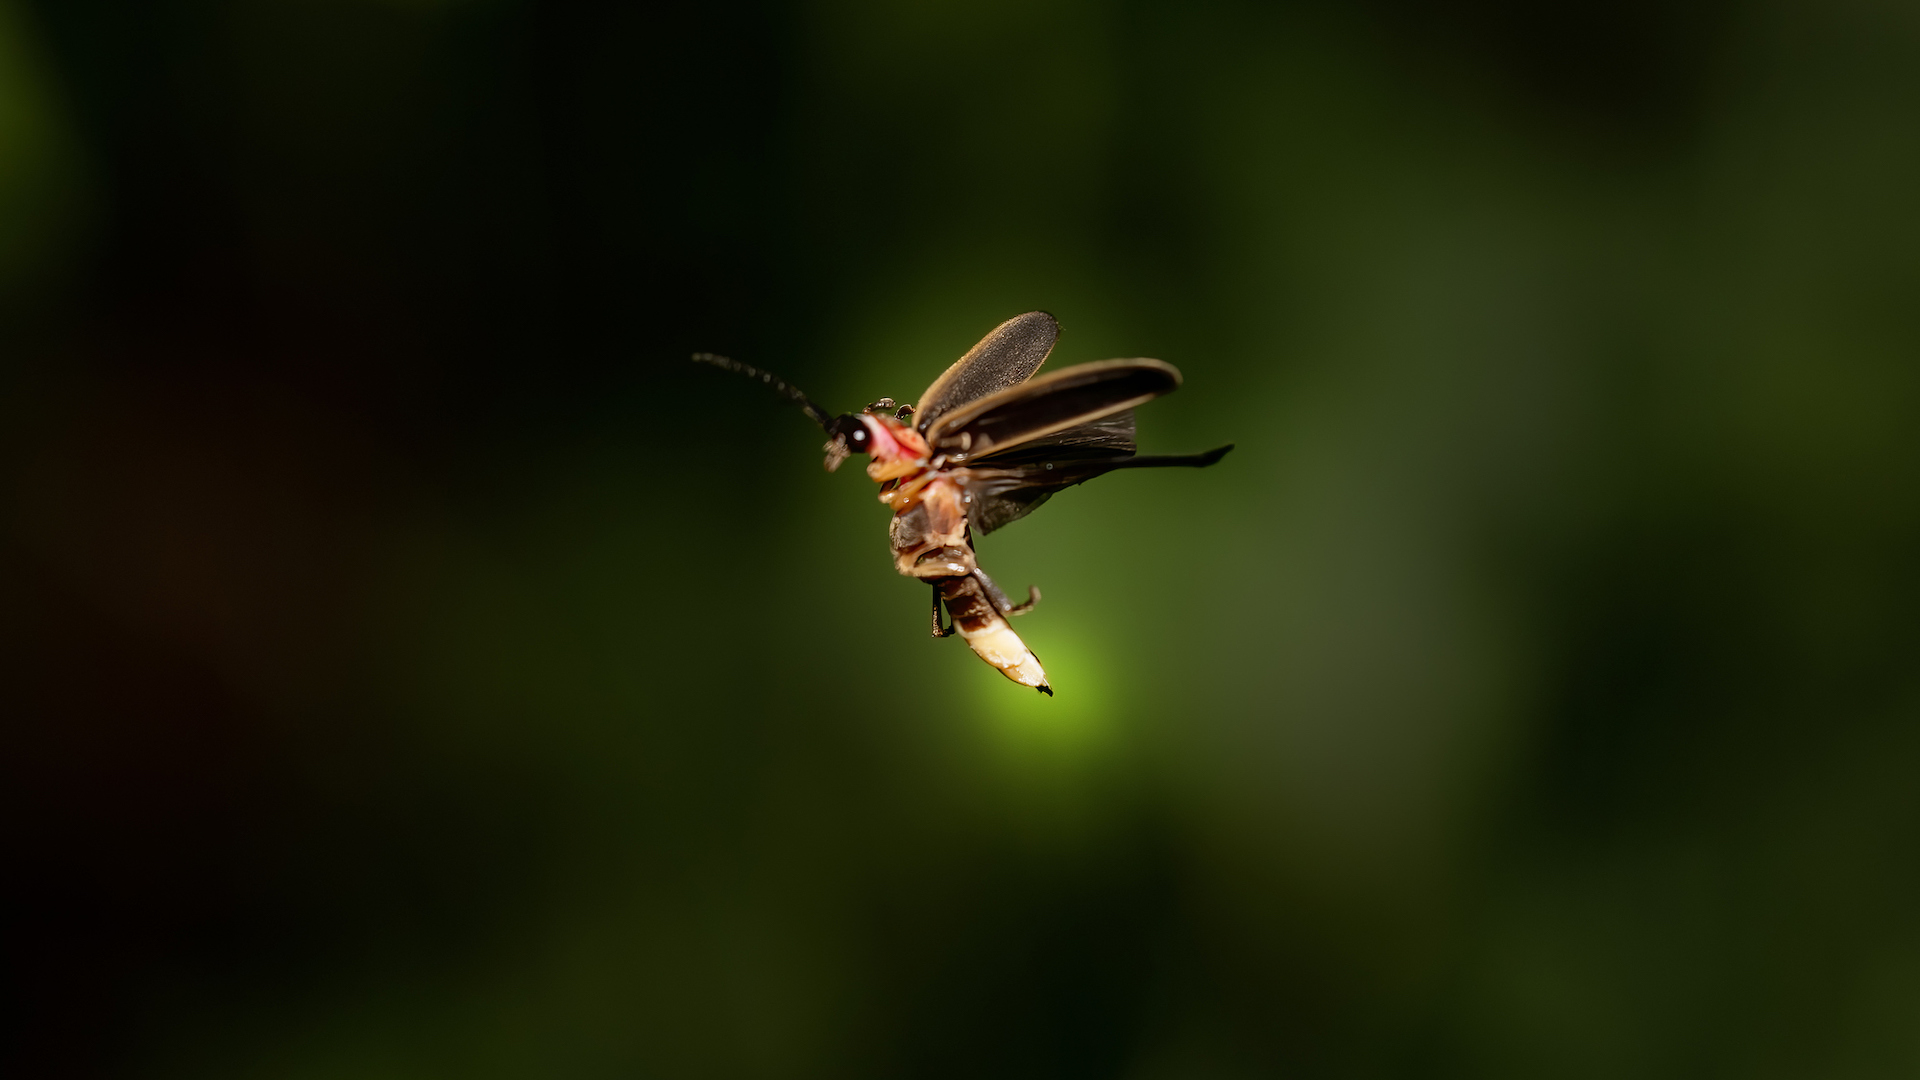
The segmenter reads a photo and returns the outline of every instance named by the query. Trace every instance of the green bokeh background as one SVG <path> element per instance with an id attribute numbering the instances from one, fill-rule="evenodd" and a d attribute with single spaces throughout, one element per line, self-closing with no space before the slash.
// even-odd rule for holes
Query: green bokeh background
<path id="1" fill-rule="evenodd" d="M 1910 3 L 1133 2 L 546 6 L 502 0 L 244 0 L 146 5 L 4 0 L 0 8 L 0 439 L 6 505 L 0 616 L 8 861 L 22 872 L 8 950 L 29 1004 L 13 1021 L 27 1076 L 642 1077 L 1894 1076 L 1920 1074 L 1920 426 L 1920 15 Z M 1104 477 L 979 545 L 998 581 L 1047 595 L 1018 628 L 1047 664 L 1058 698 L 1023 692 L 927 628 L 924 589 L 892 574 L 872 484 L 819 470 L 818 432 L 761 389 L 685 363 L 699 348 L 777 370 L 833 409 L 916 393 L 994 323 L 1041 307 L 1064 325 L 1054 364 L 1147 354 L 1178 364 L 1186 386 L 1140 413 L 1148 453 L 1239 446 L 1219 467 Z"/>

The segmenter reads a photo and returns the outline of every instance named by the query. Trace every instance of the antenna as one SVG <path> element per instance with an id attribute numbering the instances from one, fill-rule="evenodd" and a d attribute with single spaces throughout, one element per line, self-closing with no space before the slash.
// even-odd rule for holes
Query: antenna
<path id="1" fill-rule="evenodd" d="M 813 402 L 801 391 L 777 376 L 724 356 L 708 353 L 696 353 L 692 355 L 692 361 L 720 368 L 762 383 L 770 387 L 782 396 L 799 405 L 811 419 L 825 429 L 829 429 L 833 418 Z"/>

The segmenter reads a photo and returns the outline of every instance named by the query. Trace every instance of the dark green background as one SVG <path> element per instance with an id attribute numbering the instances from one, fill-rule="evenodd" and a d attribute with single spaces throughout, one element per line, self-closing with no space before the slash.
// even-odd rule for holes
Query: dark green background
<path id="1" fill-rule="evenodd" d="M 22 1077 L 1880 1077 L 1920 1073 L 1920 365 L 1920 14 L 1910 2 L 1294 3 L 531 4 L 494 0 L 260 0 L 159 4 L 0 2 L 0 671 L 12 1052 Z M 1060 691 L 1052 701 L 1008 684 L 955 643 L 927 639 L 925 591 L 892 573 L 871 483 L 819 470 L 818 431 L 761 389 L 685 361 L 709 349 L 781 372 L 833 409 L 912 396 L 995 322 L 1035 307 L 1061 318 L 1057 364 L 1147 354 L 1180 366 L 1185 389 L 1140 413 L 1150 453 L 1240 446 L 1215 469 L 1108 476 L 981 544 L 988 570 L 1047 599 L 1020 627 Z"/>

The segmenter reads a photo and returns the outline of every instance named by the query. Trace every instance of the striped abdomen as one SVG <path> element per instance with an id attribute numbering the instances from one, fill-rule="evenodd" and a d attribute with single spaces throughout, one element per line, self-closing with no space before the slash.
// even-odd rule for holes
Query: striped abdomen
<path id="1" fill-rule="evenodd" d="M 939 578 L 936 585 L 954 626 L 976 654 L 1016 683 L 1035 688 L 1050 696 L 1052 692 L 1040 663 L 1014 631 L 974 575 Z"/>

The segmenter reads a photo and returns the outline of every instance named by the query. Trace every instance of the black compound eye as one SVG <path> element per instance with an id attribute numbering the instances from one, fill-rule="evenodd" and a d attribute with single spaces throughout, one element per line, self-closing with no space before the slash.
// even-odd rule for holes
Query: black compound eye
<path id="1" fill-rule="evenodd" d="M 867 453 L 870 446 L 870 434 L 863 420 L 855 416 L 848 415 L 839 418 L 835 426 L 835 434 L 841 437 L 849 451 L 855 453 Z"/>

